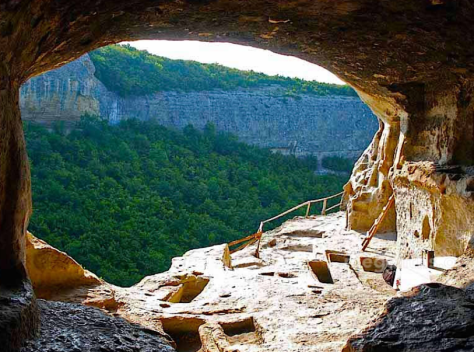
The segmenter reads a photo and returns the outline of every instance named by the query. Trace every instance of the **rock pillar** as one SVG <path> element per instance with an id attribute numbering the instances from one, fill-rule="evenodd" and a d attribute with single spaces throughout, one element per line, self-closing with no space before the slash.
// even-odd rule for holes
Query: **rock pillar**
<path id="1" fill-rule="evenodd" d="M 32 336 L 38 331 L 39 320 L 33 291 L 25 267 L 25 236 L 31 209 L 30 173 L 24 138 L 19 106 L 19 84 L 9 79 L 7 74 L 3 74 L 0 68 L 0 345 L 3 352 L 17 351 L 25 339 Z"/>

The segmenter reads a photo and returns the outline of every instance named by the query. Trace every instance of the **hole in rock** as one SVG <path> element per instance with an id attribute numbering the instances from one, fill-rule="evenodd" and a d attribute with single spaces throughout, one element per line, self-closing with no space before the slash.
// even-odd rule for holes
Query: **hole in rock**
<path id="1" fill-rule="evenodd" d="M 333 284 L 334 282 L 331 275 L 328 265 L 326 261 L 318 260 L 312 260 L 314 261 L 309 261 L 308 263 L 312 271 L 320 282 L 323 283 Z"/>
<path id="2" fill-rule="evenodd" d="M 297 276 L 296 274 L 285 272 L 281 272 L 277 273 L 277 275 L 283 278 L 296 278 Z"/>
<path id="3" fill-rule="evenodd" d="M 247 257 L 245 258 L 240 258 L 234 261 L 233 267 L 234 269 L 247 268 L 252 268 L 250 267 L 258 268 L 264 266 L 264 263 L 260 259 L 253 257 Z"/>
<path id="4" fill-rule="evenodd" d="M 414 236 L 414 237 L 419 238 L 420 236 L 418 231 L 416 230 L 415 229 Z"/>
<path id="5" fill-rule="evenodd" d="M 276 239 L 272 239 L 272 240 L 268 242 L 268 247 L 272 248 L 276 246 L 277 242 Z"/>
<path id="6" fill-rule="evenodd" d="M 206 322 L 202 319 L 191 317 L 193 318 L 181 317 L 171 317 L 169 318 L 162 318 L 161 321 L 163 327 L 163 331 L 171 337 L 176 344 L 176 348 L 177 352 L 196 352 L 200 350 L 202 346 L 199 335 L 198 328 Z"/>
<path id="7" fill-rule="evenodd" d="M 249 317 L 242 320 L 227 322 L 220 323 L 226 335 L 231 336 L 247 333 L 255 332 L 256 330 L 253 317 Z"/>
<path id="8" fill-rule="evenodd" d="M 378 273 L 382 273 L 385 269 L 387 266 L 387 261 L 388 260 L 379 258 L 371 257 L 360 257 L 360 261 L 362 268 L 363 266 L 364 271 Z"/>
<path id="9" fill-rule="evenodd" d="M 429 222 L 429 220 L 427 216 L 426 215 L 423 221 L 422 230 L 422 238 L 424 241 L 429 239 L 431 232 L 431 228 Z"/>
<path id="10" fill-rule="evenodd" d="M 345 252 L 332 250 L 326 250 L 325 252 L 327 260 L 330 262 L 347 263 L 351 262 L 350 261 L 350 255 L 346 254 Z"/>
<path id="11" fill-rule="evenodd" d="M 285 251 L 298 252 L 305 252 L 312 253 L 313 251 L 313 246 L 311 245 L 304 245 L 298 244 L 294 244 L 292 245 L 288 245 L 281 248 L 280 249 Z"/>
<path id="12" fill-rule="evenodd" d="M 276 274 L 273 272 L 262 272 L 258 274 L 261 274 L 259 275 L 266 276 L 273 276 Z"/>
<path id="13" fill-rule="evenodd" d="M 474 178 L 470 178 L 472 179 L 468 180 L 466 190 L 468 192 L 474 192 Z"/>
<path id="14" fill-rule="evenodd" d="M 188 303 L 192 302 L 195 298 L 199 296 L 208 284 L 210 280 L 206 278 L 200 277 L 192 277 L 194 278 L 189 278 L 184 282 L 180 285 L 178 287 L 170 296 L 167 301 L 174 303 Z"/>
<path id="15" fill-rule="evenodd" d="M 260 338 L 255 325 L 254 321 L 255 320 L 251 317 L 245 319 L 231 322 L 225 322 L 220 324 L 228 338 L 228 342 L 232 345 L 237 345 L 239 344 L 244 345 L 257 344 L 261 342 Z"/>
<path id="16" fill-rule="evenodd" d="M 437 283 L 428 283 L 424 285 L 427 286 L 427 287 L 437 289 L 442 287 L 441 284 Z"/>
<path id="17" fill-rule="evenodd" d="M 317 230 L 296 230 L 294 231 L 281 234 L 284 235 L 295 237 L 302 237 L 307 238 L 305 237 L 314 238 L 322 238 L 325 231 Z"/>

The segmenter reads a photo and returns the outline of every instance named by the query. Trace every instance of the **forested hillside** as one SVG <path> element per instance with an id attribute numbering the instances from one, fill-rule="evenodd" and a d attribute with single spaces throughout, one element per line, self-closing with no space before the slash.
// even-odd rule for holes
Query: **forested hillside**
<path id="1" fill-rule="evenodd" d="M 52 245 L 67 252 L 87 268 L 113 283 L 120 285 L 131 285 L 147 275 L 166 270 L 172 257 L 178 256 L 190 249 L 227 242 L 254 233 L 260 221 L 306 200 L 339 192 L 346 179 L 336 176 L 315 176 L 313 171 L 317 161 L 313 159 L 303 160 L 271 153 L 267 150 L 239 143 L 234 136 L 216 133 L 213 125 L 208 125 L 203 133 L 190 126 L 180 133 L 149 122 L 124 121 L 114 127 L 93 117 L 87 117 L 69 134 L 65 134 L 58 124 L 52 132 L 31 123 L 25 126 L 29 155 L 31 159 L 34 211 L 29 230 Z"/>
<path id="2" fill-rule="evenodd" d="M 151 54 L 146 51 L 141 51 L 129 46 L 111 45 L 94 51 L 89 54 L 96 69 L 96 76 L 108 89 L 117 93 L 122 96 L 147 95 L 162 91 L 207 91 L 215 89 L 231 90 L 239 88 L 262 87 L 273 85 L 277 85 L 285 89 L 287 94 L 291 96 L 300 93 L 313 94 L 321 96 L 332 95 L 357 96 L 354 90 L 348 86 L 322 83 L 278 76 L 269 76 L 251 71 L 242 71 L 215 64 L 204 64 L 192 61 L 173 60 Z"/>

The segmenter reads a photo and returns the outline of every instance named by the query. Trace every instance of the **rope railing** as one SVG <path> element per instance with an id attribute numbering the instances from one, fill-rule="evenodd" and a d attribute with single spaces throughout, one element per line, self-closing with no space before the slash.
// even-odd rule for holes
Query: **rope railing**
<path id="1" fill-rule="evenodd" d="M 327 207 L 328 200 L 338 197 L 343 195 L 344 191 L 330 196 L 319 199 L 307 201 L 298 205 L 279 214 L 260 223 L 258 230 L 255 234 L 246 237 L 229 243 L 229 247 L 239 244 L 242 244 L 235 249 L 230 251 L 231 254 L 243 249 L 253 244 L 258 241 L 257 247 L 255 255 L 258 259 L 259 253 L 260 243 L 263 232 L 263 228 L 265 224 L 271 222 L 297 210 L 306 206 L 307 208 L 305 216 L 306 218 L 309 216 L 312 205 L 318 203 L 323 203 L 321 215 L 326 215 L 330 211 L 336 208 L 341 206 L 342 202 L 342 197 L 340 202 L 328 208 Z"/>

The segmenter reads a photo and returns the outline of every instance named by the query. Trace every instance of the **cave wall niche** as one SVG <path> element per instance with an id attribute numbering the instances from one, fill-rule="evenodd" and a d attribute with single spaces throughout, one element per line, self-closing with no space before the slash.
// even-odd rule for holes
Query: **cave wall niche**
<path id="1" fill-rule="evenodd" d="M 0 310 L 0 343 L 7 352 L 17 350 L 23 339 L 34 334 L 38 327 L 34 299 L 25 268 L 25 235 L 31 211 L 30 176 L 18 101 L 20 85 L 32 77 L 65 64 L 96 48 L 117 42 L 144 39 L 195 40 L 228 42 L 252 46 L 298 57 L 326 68 L 353 86 L 380 120 L 380 128 L 371 144 L 356 164 L 350 182 L 345 186 L 349 228 L 363 231 L 369 228 L 394 191 L 396 208 L 387 218 L 381 230 L 398 230 L 399 242 L 411 241 L 415 229 L 421 232 L 423 219 L 428 216 L 431 228 L 431 238 L 419 246 L 433 246 L 437 254 L 461 254 L 471 242 L 473 218 L 472 169 L 474 154 L 474 128 L 472 94 L 474 66 L 474 8 L 469 0 L 384 1 L 356 0 L 328 1 L 324 0 L 278 1 L 193 0 L 183 1 L 126 0 L 102 1 L 7 0 L 0 4 L 0 212 L 0 293 L 7 296 L 23 289 L 25 306 L 15 311 Z M 419 248 L 402 247 L 399 257 L 415 255 Z M 13 321 L 18 328 L 13 341 L 10 327 Z M 412 220 L 408 200 L 414 204 Z"/>
<path id="2" fill-rule="evenodd" d="M 460 256 L 469 248 L 474 236 L 474 193 L 469 185 L 474 181 L 474 149 L 473 144 L 474 106 L 472 102 L 472 83 L 464 82 L 437 90 L 432 86 L 409 87 L 415 92 L 412 96 L 416 98 L 407 110 L 409 114 L 401 121 L 401 133 L 404 137 L 403 154 L 403 162 L 393 166 L 390 177 L 396 198 L 396 219 L 398 239 L 398 260 L 409 258 L 420 258 L 423 250 L 435 250 L 435 256 Z M 418 238 L 412 235 L 415 230 L 420 234 Z"/>

